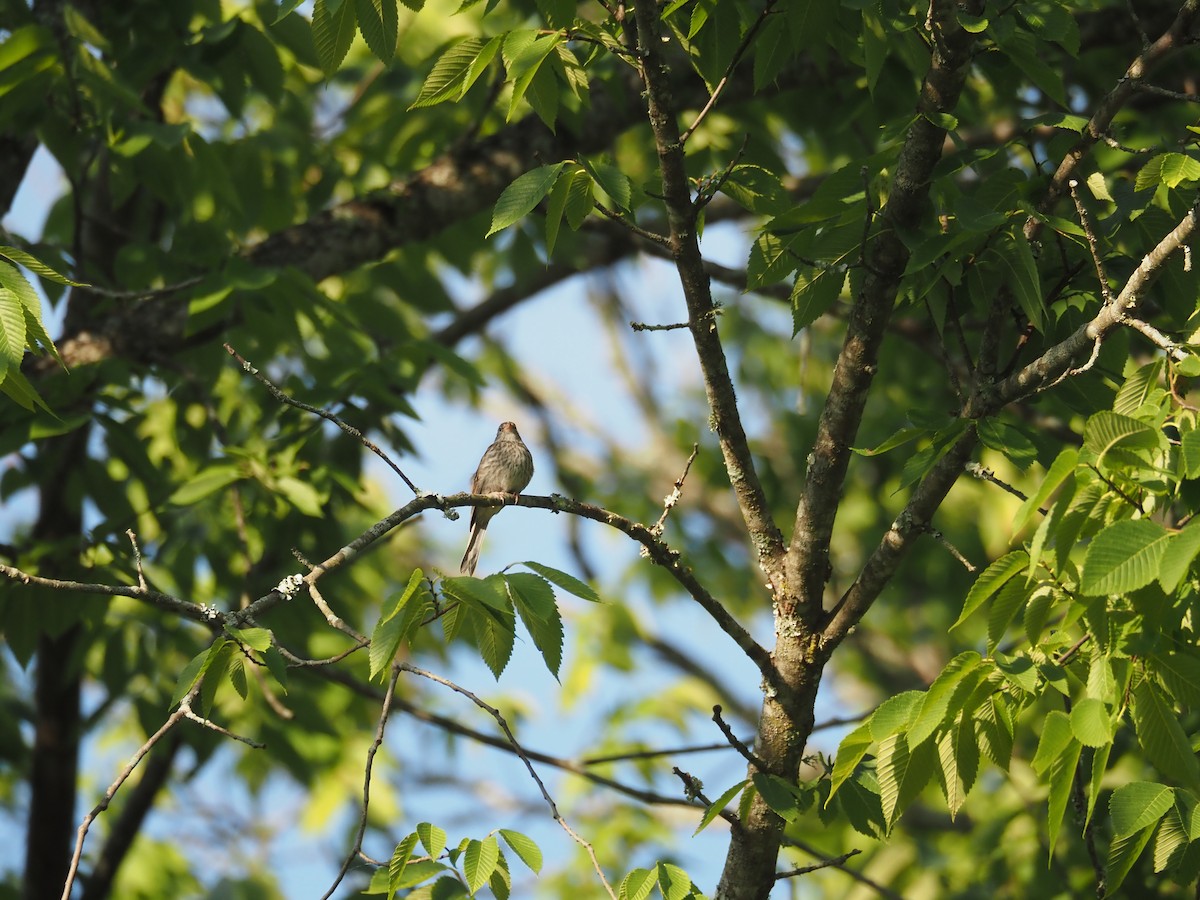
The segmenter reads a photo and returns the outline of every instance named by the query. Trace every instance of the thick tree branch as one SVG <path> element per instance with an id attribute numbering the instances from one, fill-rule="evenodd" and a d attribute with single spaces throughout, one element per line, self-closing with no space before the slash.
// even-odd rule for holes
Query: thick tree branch
<path id="1" fill-rule="evenodd" d="M 711 286 L 699 248 L 696 223 L 697 209 L 692 203 L 670 77 L 661 55 L 660 23 L 656 4 L 640 3 L 635 7 L 641 73 L 647 89 L 648 113 L 660 165 L 664 199 L 668 216 L 670 246 L 688 309 L 688 323 L 701 366 L 713 427 L 721 448 L 727 472 L 761 567 L 773 581 L 784 553 L 783 537 L 773 519 L 754 464 L 738 408 L 734 387 L 715 320 Z"/>
<path id="2" fill-rule="evenodd" d="M 821 416 L 792 535 L 788 563 L 787 593 L 809 608 L 820 609 L 829 564 L 828 549 L 853 444 L 877 367 L 878 353 L 891 316 L 901 277 L 910 255 L 899 234 L 913 229 L 928 210 L 928 194 L 933 167 L 940 159 L 947 131 L 935 123 L 955 107 L 970 65 L 972 36 L 957 25 L 955 4 L 938 1 L 931 9 L 934 24 L 933 53 L 919 101 L 919 118 L 911 125 L 896 167 L 896 175 L 878 227 L 866 249 L 867 273 L 852 307 L 843 346 L 836 363 L 831 387 Z"/>

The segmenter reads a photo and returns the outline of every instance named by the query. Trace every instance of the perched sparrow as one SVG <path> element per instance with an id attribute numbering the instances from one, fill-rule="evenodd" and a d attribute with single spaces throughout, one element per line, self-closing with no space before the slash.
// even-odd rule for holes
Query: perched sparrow
<path id="1" fill-rule="evenodd" d="M 534 469 L 531 453 L 521 439 L 514 423 L 506 421 L 499 426 L 495 440 L 485 452 L 471 481 L 470 492 L 474 494 L 519 494 L 530 482 Z M 459 569 L 462 574 L 473 575 L 475 570 L 484 534 L 489 522 L 502 508 L 473 507 L 470 523 L 470 539 Z"/>

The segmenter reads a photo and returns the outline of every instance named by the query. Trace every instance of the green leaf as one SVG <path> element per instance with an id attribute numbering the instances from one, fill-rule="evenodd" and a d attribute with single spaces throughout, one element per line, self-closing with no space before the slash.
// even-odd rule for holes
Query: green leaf
<path id="1" fill-rule="evenodd" d="M 1149 827 L 1139 832 L 1114 839 L 1110 845 L 1105 869 L 1106 881 L 1105 879 L 1106 896 L 1120 896 L 1118 889 L 1141 854 L 1153 833 L 1153 828 Z"/>
<path id="2" fill-rule="evenodd" d="M 1112 719 L 1105 705 L 1101 700 L 1093 698 L 1083 698 L 1073 706 L 1070 716 L 1071 731 L 1077 741 L 1086 746 L 1093 748 L 1103 746 L 1111 742 L 1113 738 L 1113 726 Z"/>
<path id="3" fill-rule="evenodd" d="M 527 573 L 515 573 L 504 577 L 509 596 L 517 612 L 543 658 L 549 671 L 557 678 L 561 664 L 564 632 L 561 616 L 556 604 L 554 593 L 548 582 L 538 575 Z"/>
<path id="4" fill-rule="evenodd" d="M 185 667 L 177 681 L 171 704 L 172 707 L 176 707 L 183 698 L 208 671 L 214 662 L 225 649 L 229 642 L 223 638 L 218 638 L 213 644 L 195 656 Z"/>
<path id="5" fill-rule="evenodd" d="M 748 779 L 744 779 L 729 788 L 710 804 L 706 810 L 693 834 L 697 834 L 713 822 L 729 804 L 742 792 L 746 785 L 750 783 Z M 831 795 L 833 790 L 831 787 Z"/>
<path id="6" fill-rule="evenodd" d="M 1043 718 L 1041 735 L 1031 766 L 1036 773 L 1045 775 L 1052 763 L 1066 752 L 1074 740 L 1070 720 L 1066 713 L 1059 710 L 1052 710 Z"/>
<path id="7" fill-rule="evenodd" d="M 235 628 L 226 626 L 225 630 L 240 642 L 261 653 L 266 651 L 272 644 L 272 634 L 270 630 L 261 627 L 243 628 Z"/>
<path id="8" fill-rule="evenodd" d="M 795 822 L 803 811 L 793 785 L 778 776 L 759 772 L 752 776 L 751 781 L 761 797 L 768 806 L 786 822 Z"/>
<path id="9" fill-rule="evenodd" d="M 1180 460 L 1183 478 L 1192 479 L 1200 478 L 1200 429 L 1194 429 L 1184 433 L 1181 438 L 1180 453 Z"/>
<path id="10" fill-rule="evenodd" d="M 428 605 L 426 592 L 417 593 L 424 575 L 421 569 L 417 568 L 413 572 L 405 589 L 384 604 L 381 617 L 372 632 L 371 644 L 368 649 L 369 665 L 369 678 L 373 680 L 383 675 L 389 668 L 400 646 L 423 617 Z M 419 602 L 411 604 L 413 597 L 419 597 Z"/>
<path id="11" fill-rule="evenodd" d="M 503 191 L 494 208 L 491 225 L 487 237 L 519 221 L 531 212 L 548 194 L 566 164 L 561 162 L 551 165 L 544 165 L 521 175 Z"/>
<path id="12" fill-rule="evenodd" d="M 409 106 L 407 110 L 433 106 L 446 101 L 460 99 L 470 86 L 467 79 L 478 78 L 495 55 L 500 45 L 499 38 L 494 38 L 486 42 L 482 38 L 464 38 L 450 47 L 440 56 L 423 83 L 415 101 Z"/>
<path id="13" fill-rule="evenodd" d="M 315 0 L 312 21 L 313 37 L 322 69 L 327 76 L 333 75 L 342 63 L 351 45 L 356 29 L 356 21 L 353 2 L 342 0 L 336 3 L 332 0 Z"/>
<path id="14" fill-rule="evenodd" d="M 1102 789 L 1104 776 L 1106 772 L 1108 759 L 1113 745 L 1109 744 L 1095 750 L 1092 755 L 1091 772 L 1089 781 L 1088 802 L 1084 825 L 1084 829 L 1090 824 L 1098 798 Z"/>
<path id="15" fill-rule="evenodd" d="M 639 868 L 629 872 L 621 882 L 618 894 L 619 900 L 644 900 L 649 896 L 656 884 L 656 873 L 649 870 Z"/>
<path id="16" fill-rule="evenodd" d="M 1029 556 L 1024 550 L 1017 550 L 1009 553 L 995 561 L 979 575 L 966 598 L 963 609 L 958 618 L 950 627 L 951 632 L 960 625 L 1010 579 L 1024 571 L 1029 562 Z"/>
<path id="17" fill-rule="evenodd" d="M 1131 417 L 1108 411 L 1101 411 L 1090 417 L 1084 427 L 1084 450 L 1093 453 L 1098 467 L 1107 453 L 1118 446 L 1127 450 L 1139 450 L 1158 451 L 1162 449 L 1164 439 L 1158 431 L 1145 423 Z"/>
<path id="18" fill-rule="evenodd" d="M 1069 447 L 1062 450 L 1051 465 L 1037 490 L 1024 501 L 1013 521 L 1012 534 L 1018 534 L 1023 530 L 1034 513 L 1045 504 L 1066 479 L 1072 475 L 1078 463 L 1078 451 Z"/>
<path id="19" fill-rule="evenodd" d="M 495 870 L 499 857 L 499 847 L 495 836 L 490 835 L 482 841 L 473 839 L 468 842 L 463 858 L 463 873 L 466 878 L 469 891 L 473 894 L 486 884 Z"/>
<path id="20" fill-rule="evenodd" d="M 1039 331 L 1043 331 L 1045 310 L 1037 267 L 1029 243 L 1021 238 L 1015 238 L 1006 235 L 995 248 L 989 248 L 985 253 L 986 258 L 994 261 L 1003 281 L 1010 289 L 1029 322 Z"/>
<path id="21" fill-rule="evenodd" d="M 868 728 L 873 739 L 878 742 L 891 735 L 908 728 L 926 696 L 924 692 L 911 690 L 894 696 L 883 702 L 871 715 L 865 724 Z"/>
<path id="22" fill-rule="evenodd" d="M 1082 747 L 1078 742 L 1072 740 L 1062 753 L 1054 758 L 1049 766 L 1048 777 L 1050 785 L 1047 820 L 1048 850 L 1052 859 L 1055 844 L 1075 782 L 1075 774 Z"/>
<path id="23" fill-rule="evenodd" d="M 389 899 L 401 887 L 404 872 L 418 840 L 416 832 L 409 834 L 397 844 L 389 862 L 388 870 L 388 889 Z"/>
<path id="24" fill-rule="evenodd" d="M 631 206 L 632 198 L 632 183 L 628 176 L 612 165 L 605 163 L 593 163 L 584 158 L 580 158 L 580 164 L 592 177 L 618 210 L 629 211 Z"/>
<path id="25" fill-rule="evenodd" d="M 683 869 L 669 863 L 659 862 L 656 868 L 656 881 L 664 900 L 685 900 L 692 892 L 692 886 L 691 879 Z"/>
<path id="26" fill-rule="evenodd" d="M 427 855 L 434 860 L 440 857 L 447 844 L 447 836 L 445 831 L 440 827 L 427 822 L 422 822 L 416 826 L 416 833 Z"/>
<path id="27" fill-rule="evenodd" d="M 1109 808 L 1114 835 L 1120 837 L 1130 835 L 1155 824 L 1175 803 L 1175 789 L 1158 783 L 1138 781 L 1121 785 L 1113 791 L 1109 801 Z"/>
<path id="28" fill-rule="evenodd" d="M 787 210 L 791 206 L 791 201 L 779 177 L 773 172 L 756 165 L 737 165 L 730 172 L 728 176 L 722 183 L 720 190 L 749 211 L 761 215 L 777 215 Z"/>
<path id="29" fill-rule="evenodd" d="M 554 568 L 530 561 L 526 561 L 522 564 L 564 590 L 582 599 L 597 603 L 603 602 L 597 593 L 588 585 L 569 574 Z"/>
<path id="30" fill-rule="evenodd" d="M 970 676 L 977 675 L 973 682 L 977 683 L 986 673 L 979 671 L 983 661 L 979 653 L 974 651 L 966 651 L 952 659 L 930 686 L 907 732 L 907 738 L 910 749 L 916 748 L 935 733 L 948 719 L 952 719 L 960 710 L 951 707 L 951 699 L 956 696 L 961 700 L 964 695 L 959 689 L 965 685 L 969 689 L 974 687 Z"/>
<path id="31" fill-rule="evenodd" d="M 530 869 L 536 874 L 540 873 L 543 863 L 543 857 L 539 847 L 533 840 L 520 832 L 501 828 L 498 833 L 505 842 L 521 860 Z"/>
<path id="32" fill-rule="evenodd" d="M 1200 162 L 1181 153 L 1169 152 L 1158 155 L 1147 162 L 1138 173 L 1135 182 L 1135 190 L 1140 191 L 1150 188 L 1154 188 L 1161 184 L 1169 188 L 1176 188 L 1182 183 L 1200 180 Z"/>
<path id="33" fill-rule="evenodd" d="M 11 369 L 19 369 L 24 353 L 26 341 L 25 316 L 21 302 L 13 292 L 4 287 L 0 287 L 0 371 Z"/>
<path id="34" fill-rule="evenodd" d="M 263 659 L 272 677 L 286 695 L 288 688 L 288 671 L 286 663 L 280 651 L 275 646 L 270 646 L 263 653 Z"/>
<path id="35" fill-rule="evenodd" d="M 482 659 L 498 680 L 511 658 L 515 640 L 515 620 L 512 613 L 502 614 L 478 615 L 471 618 L 477 645 Z"/>
<path id="36" fill-rule="evenodd" d="M 1169 594 L 1174 593 L 1189 573 L 1193 562 L 1200 549 L 1200 519 L 1194 518 L 1179 532 L 1170 536 L 1168 544 L 1159 564 L 1158 579 L 1164 591 Z"/>
<path id="37" fill-rule="evenodd" d="M 1153 670 L 1175 699 L 1188 706 L 1200 708 L 1200 659 L 1193 648 L 1182 648 L 1177 652 L 1158 654 L 1152 657 L 1154 665 Z"/>
<path id="38" fill-rule="evenodd" d="M 903 733 L 889 736 L 880 743 L 877 760 L 877 774 L 884 817 L 889 833 L 901 813 L 914 801 L 935 771 L 936 745 L 929 741 L 911 751 Z"/>
<path id="39" fill-rule="evenodd" d="M 181 485 L 172 494 L 168 499 L 168 503 L 179 506 L 190 506 L 242 479 L 242 474 L 238 465 L 226 464 L 216 464 L 208 467 Z"/>
<path id="40" fill-rule="evenodd" d="M 1129 592 L 1145 586 L 1159 577 L 1159 565 L 1172 536 L 1160 525 L 1147 519 L 1116 521 L 1100 531 L 1092 540 L 1085 555 L 1080 590 L 1085 595 L 1094 596 Z"/>
<path id="41" fill-rule="evenodd" d="M 1025 580 L 1014 578 L 1005 583 L 996 594 L 988 610 L 987 623 L 987 648 L 989 655 L 995 651 L 1015 616 L 1031 598 L 1032 594 Z"/>
<path id="42" fill-rule="evenodd" d="M 979 749 L 1003 771 L 1007 771 L 1011 760 L 1014 730 L 1011 716 L 1002 697 L 993 696 L 983 703 L 977 711 L 974 722 Z"/>
<path id="43" fill-rule="evenodd" d="M 1093 196 L 1098 200 L 1110 202 L 1116 202 L 1109 192 L 1103 173 L 1097 171 L 1090 174 L 1086 179 L 1086 183 Z"/>
<path id="44" fill-rule="evenodd" d="M 792 333 L 794 337 L 827 312 L 838 299 L 845 281 L 846 273 L 839 265 L 826 268 L 813 270 L 812 275 L 798 274 L 794 284 L 790 299 L 793 312 Z"/>
<path id="45" fill-rule="evenodd" d="M 1144 680 L 1134 688 L 1132 715 L 1139 742 L 1151 763 L 1165 775 L 1176 780 L 1193 789 L 1200 785 L 1200 764 L 1175 711 L 1150 681 Z"/>
<path id="46" fill-rule="evenodd" d="M 875 742 L 871 734 L 869 721 L 860 725 L 843 738 L 838 748 L 831 778 L 830 792 L 825 804 L 827 808 L 839 789 L 854 773 L 866 753 Z"/>
<path id="47" fill-rule="evenodd" d="M 396 0 L 354 0 L 356 14 L 359 30 L 372 53 L 385 64 L 390 64 L 394 57 L 397 43 L 398 29 L 398 17 Z"/>
<path id="48" fill-rule="evenodd" d="M 55 270 L 31 254 L 11 246 L 0 245 L 0 256 L 28 269 L 43 278 L 59 284 L 76 287 L 87 287 L 88 283 L 73 281 L 60 274 Z"/>

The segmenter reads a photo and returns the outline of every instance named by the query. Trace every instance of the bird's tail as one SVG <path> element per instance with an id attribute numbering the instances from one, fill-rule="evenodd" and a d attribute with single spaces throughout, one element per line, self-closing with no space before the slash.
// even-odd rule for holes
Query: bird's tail
<path id="1" fill-rule="evenodd" d="M 460 565 L 460 574 L 467 575 L 474 575 L 481 547 L 486 530 L 487 521 L 481 521 L 473 525 L 470 532 L 469 542 Z"/>

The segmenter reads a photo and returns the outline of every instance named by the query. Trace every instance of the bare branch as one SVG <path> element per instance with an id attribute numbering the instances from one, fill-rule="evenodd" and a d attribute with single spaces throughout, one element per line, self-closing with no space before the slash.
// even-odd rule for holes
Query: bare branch
<path id="1" fill-rule="evenodd" d="M 402 480 L 414 494 L 419 494 L 420 490 L 415 485 L 389 457 L 357 429 L 351 426 L 334 414 L 294 399 L 283 393 L 275 384 L 244 358 L 229 344 L 224 343 L 224 348 L 241 366 L 245 371 L 266 387 L 271 396 L 279 402 L 317 415 L 333 423 L 344 432 L 357 440 L 386 463 Z"/>
<path id="2" fill-rule="evenodd" d="M 616 900 L 616 895 L 604 874 L 591 844 L 572 829 L 560 812 L 533 765 L 528 755 L 515 738 L 507 722 L 499 710 L 484 701 L 472 692 L 450 680 L 408 663 L 401 662 L 396 664 L 395 668 L 429 679 L 445 686 L 467 698 L 494 718 L 515 752 L 525 765 L 531 777 L 537 785 L 542 796 L 552 813 L 553 818 L 567 834 L 587 852 L 595 870 L 609 897 Z M 328 894 L 321 900 L 327 900 Z"/>
<path id="3" fill-rule="evenodd" d="M 811 865 L 777 873 L 775 877 L 777 881 L 788 878 L 804 875 L 828 867 L 838 867 L 854 856 L 862 852 L 858 849 L 854 849 L 835 858 L 825 859 L 818 863 Z"/>
<path id="4" fill-rule="evenodd" d="M 361 849 L 367 825 L 370 799 L 370 785 L 374 759 L 379 748 L 382 744 L 395 693 L 395 687 L 403 666 L 397 662 L 393 667 L 383 700 L 374 739 L 368 751 L 364 769 L 363 796 L 360 817 L 354 845 L 343 861 L 342 865 L 333 883 L 320 900 L 328 900 L 341 882 Z"/>
<path id="5" fill-rule="evenodd" d="M 773 581 L 784 553 L 783 537 L 774 521 L 749 448 L 721 339 L 711 316 L 715 307 L 699 247 L 696 223 L 697 212 L 692 203 L 669 74 L 661 54 L 659 12 L 655 4 L 639 3 L 635 9 L 641 75 L 647 90 L 648 112 L 662 175 L 663 195 L 668 217 L 671 249 L 688 309 L 688 322 L 702 371 L 713 429 L 721 447 L 726 469 L 760 566 Z"/>

